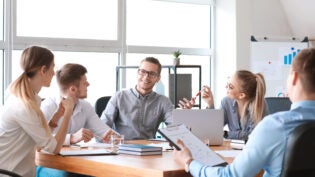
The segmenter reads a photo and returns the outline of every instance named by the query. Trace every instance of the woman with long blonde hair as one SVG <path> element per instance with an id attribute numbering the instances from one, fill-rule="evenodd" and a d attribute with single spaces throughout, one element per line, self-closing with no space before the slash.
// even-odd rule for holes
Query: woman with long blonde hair
<path id="1" fill-rule="evenodd" d="M 47 152 L 55 154 L 59 153 L 65 138 L 70 117 L 71 117 L 74 106 L 74 102 L 71 96 L 61 101 L 59 108 L 54 115 L 55 119 L 63 116 L 63 120 L 60 126 L 59 130 L 55 136 L 50 133 L 50 126 L 54 127 L 59 125 L 54 124 L 53 122 L 48 124 L 40 108 L 41 99 L 38 95 L 42 87 L 49 87 L 53 76 L 54 76 L 54 56 L 52 52 L 45 48 L 37 46 L 32 46 L 24 50 L 21 56 L 21 62 L 20 62 L 23 72 L 10 86 L 10 94 L 4 105 L 0 121 L 0 168 L 15 172 L 23 176 L 35 176 L 35 150 L 43 150 Z"/>
<path id="2" fill-rule="evenodd" d="M 224 137 L 230 139 L 238 139 L 247 140 L 249 135 L 253 130 L 257 124 L 261 121 L 263 117 L 269 114 L 269 110 L 266 103 L 264 98 L 266 90 L 265 81 L 263 75 L 259 73 L 255 74 L 250 71 L 246 70 L 237 70 L 229 80 L 226 86 L 227 92 L 227 96 L 221 100 L 221 107 L 224 111 L 224 124 L 228 125 L 229 131 L 225 131 Z M 213 95 L 209 86 L 204 86 L 202 92 L 202 98 L 206 103 L 208 108 L 213 109 L 214 107 L 214 102 Z M 195 102 L 195 98 L 188 100 L 185 98 L 179 102 L 179 106 L 184 109 L 190 109 Z"/>

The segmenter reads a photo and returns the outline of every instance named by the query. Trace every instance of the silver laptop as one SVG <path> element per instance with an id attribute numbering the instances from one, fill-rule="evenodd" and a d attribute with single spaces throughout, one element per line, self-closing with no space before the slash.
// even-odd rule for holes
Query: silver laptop
<path id="1" fill-rule="evenodd" d="M 174 123 L 177 124 L 182 124 L 186 125 L 188 129 L 190 129 L 193 134 L 206 144 L 211 145 L 222 145 L 223 141 L 223 133 L 224 115 L 223 110 L 215 109 L 174 109 L 173 111 L 173 115 Z"/>

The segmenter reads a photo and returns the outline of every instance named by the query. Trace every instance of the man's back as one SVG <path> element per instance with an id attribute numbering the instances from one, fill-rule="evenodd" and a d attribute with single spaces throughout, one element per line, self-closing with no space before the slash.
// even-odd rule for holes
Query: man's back
<path id="1" fill-rule="evenodd" d="M 287 140 L 289 136 L 296 127 L 302 123 L 309 120 L 315 120 L 315 101 L 305 101 L 301 102 L 297 102 L 293 104 L 290 111 L 280 112 L 271 115 L 264 118 L 264 120 L 260 123 L 259 123 L 250 136 L 246 146 L 241 155 L 234 160 L 242 159 L 243 164 L 252 164 L 249 166 L 247 165 L 245 172 L 249 174 L 254 174 L 258 173 L 260 169 L 265 168 L 265 177 L 270 176 L 280 176 L 282 167 L 283 159 L 287 143 Z M 254 169 L 252 173 L 248 173 L 250 169 Z M 246 162 L 245 158 L 248 158 L 248 161 Z M 240 163 L 236 165 L 240 166 Z M 242 167 L 236 167 L 239 169 Z M 235 164 L 237 163 L 233 163 L 232 166 Z"/>

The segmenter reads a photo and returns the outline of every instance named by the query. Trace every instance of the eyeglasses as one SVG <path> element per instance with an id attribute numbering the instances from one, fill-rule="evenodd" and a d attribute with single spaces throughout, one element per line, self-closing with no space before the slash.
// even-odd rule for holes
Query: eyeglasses
<path id="1" fill-rule="evenodd" d="M 155 72 L 151 71 L 147 71 L 143 69 L 138 69 L 138 74 L 142 76 L 148 75 L 147 76 L 150 78 L 154 78 L 158 77 L 159 74 Z"/>

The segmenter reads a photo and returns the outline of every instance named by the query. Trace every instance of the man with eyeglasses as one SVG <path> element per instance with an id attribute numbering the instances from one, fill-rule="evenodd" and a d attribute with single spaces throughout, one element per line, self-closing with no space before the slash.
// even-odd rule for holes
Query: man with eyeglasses
<path id="1" fill-rule="evenodd" d="M 160 80 L 161 66 L 160 62 L 155 57 L 147 57 L 141 61 L 138 71 L 137 85 L 133 88 L 119 91 L 113 96 L 111 98 L 102 114 L 101 119 L 103 121 L 109 126 L 121 134 L 124 135 L 126 140 L 139 139 L 149 139 L 154 137 L 161 122 L 165 122 L 167 126 L 173 122 L 172 115 L 172 111 L 174 107 L 169 98 L 168 98 L 153 91 L 155 84 Z"/>

